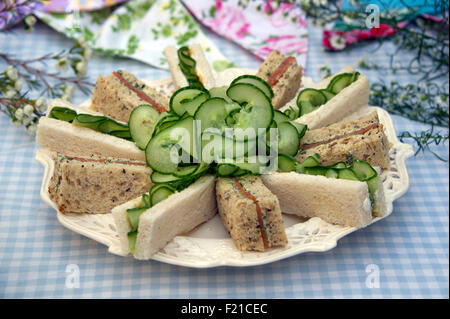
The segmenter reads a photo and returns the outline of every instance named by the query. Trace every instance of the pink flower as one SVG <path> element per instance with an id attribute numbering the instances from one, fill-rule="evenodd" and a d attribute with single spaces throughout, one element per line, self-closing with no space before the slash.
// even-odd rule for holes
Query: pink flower
<path id="1" fill-rule="evenodd" d="M 270 19 L 272 25 L 276 28 L 280 28 L 285 26 L 289 24 L 289 18 L 288 18 L 283 15 L 287 12 L 291 11 L 294 7 L 290 4 L 281 4 L 279 9 L 278 9 L 271 14 Z"/>
<path id="2" fill-rule="evenodd" d="M 217 1 L 216 6 L 217 10 L 213 19 L 205 19 L 204 23 L 208 26 L 214 31 L 230 39 L 235 40 L 241 39 L 245 37 L 249 32 L 250 24 L 247 22 L 245 17 L 241 10 L 235 7 L 229 6 L 225 6 L 221 1 Z"/>
<path id="3" fill-rule="evenodd" d="M 269 38 L 265 40 L 266 45 L 259 48 L 256 53 L 259 57 L 264 58 L 273 50 L 277 50 L 281 53 L 286 55 L 299 54 L 306 53 L 307 49 L 307 38 L 298 38 L 293 35 L 283 35 L 285 36 L 273 37 Z"/>

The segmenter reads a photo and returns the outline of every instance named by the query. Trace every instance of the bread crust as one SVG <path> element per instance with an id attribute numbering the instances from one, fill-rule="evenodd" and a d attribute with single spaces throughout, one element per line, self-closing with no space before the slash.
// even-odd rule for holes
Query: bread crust
<path id="1" fill-rule="evenodd" d="M 298 90 L 300 88 L 303 71 L 301 66 L 298 66 L 297 61 L 288 67 L 286 71 L 272 88 L 274 95 L 272 99 L 272 104 L 275 109 L 278 109 L 282 107 L 288 102 L 295 97 Z M 286 58 L 287 57 L 283 55 L 277 50 L 272 50 L 271 52 L 261 65 L 258 71 L 257 76 L 266 81 L 268 81 L 271 75 Z"/>
<path id="2" fill-rule="evenodd" d="M 389 154 L 389 143 L 383 129 L 383 125 L 379 121 L 377 112 L 373 112 L 356 120 L 338 122 L 329 126 L 313 130 L 308 130 L 302 138 L 300 151 L 296 158 L 297 162 L 301 162 L 311 155 L 320 154 L 319 163 L 322 165 L 331 165 L 337 162 L 345 162 L 350 155 L 354 159 L 367 161 L 373 166 L 378 166 L 384 169 L 388 169 L 390 165 Z M 309 145 L 316 145 L 316 146 L 302 150 L 302 147 L 306 147 Z M 364 132 L 363 134 L 348 135 L 359 131 Z M 365 132 L 365 128 L 372 128 Z M 328 143 L 321 144 L 319 143 L 329 141 Z M 341 138 L 333 140 L 335 138 L 340 136 Z M 347 137 L 342 136 L 347 135 Z"/>
<path id="3" fill-rule="evenodd" d="M 90 109 L 94 111 L 99 112 L 115 120 L 124 122 L 128 122 L 132 110 L 138 106 L 144 104 L 149 104 L 147 101 L 143 100 L 133 91 L 123 85 L 117 77 L 112 74 L 105 77 L 99 76 L 94 89 Z M 159 93 L 153 88 L 148 86 L 143 82 L 139 80 L 133 75 L 125 71 L 119 71 L 125 80 L 143 92 L 152 99 L 159 105 L 163 107 L 167 110 L 169 109 L 169 98 Z"/>
<path id="4" fill-rule="evenodd" d="M 244 189 L 256 198 L 256 202 L 244 196 L 235 187 L 233 178 L 219 178 L 216 183 L 216 195 L 219 214 L 235 245 L 240 251 L 263 251 L 267 248 L 274 247 L 284 247 L 287 243 L 287 238 L 285 232 L 279 203 L 277 197 L 272 194 L 264 185 L 258 177 L 249 175 L 238 179 Z M 268 247 L 265 247 L 260 225 L 257 209 L 257 204 L 260 207 L 264 221 L 266 235 L 268 242 Z"/>

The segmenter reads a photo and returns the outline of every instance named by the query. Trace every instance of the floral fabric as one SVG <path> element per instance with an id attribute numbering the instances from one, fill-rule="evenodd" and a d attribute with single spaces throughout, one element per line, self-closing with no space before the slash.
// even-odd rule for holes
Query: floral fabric
<path id="1" fill-rule="evenodd" d="M 36 11 L 35 15 L 55 29 L 74 39 L 83 38 L 92 48 L 109 55 L 131 57 L 156 67 L 167 68 L 167 62 L 162 50 L 167 46 L 171 45 L 180 46 L 198 43 L 203 46 L 207 58 L 210 63 L 220 69 L 231 65 L 217 48 L 205 35 L 197 23 L 178 0 L 135 0 L 116 7 L 108 7 L 100 10 L 90 11 L 81 11 L 69 13 L 61 12 L 52 12 Z"/>
<path id="2" fill-rule="evenodd" d="M 227 38 L 243 47 L 262 59 L 275 49 L 286 55 L 291 55 L 295 57 L 300 65 L 305 66 L 308 47 L 307 25 L 305 16 L 301 9 L 291 4 L 285 3 L 278 5 L 271 0 L 265 1 L 256 0 L 252 1 L 228 0 L 215 1 L 211 0 L 197 1 L 185 1 L 184 3 L 198 20 L 213 31 Z"/>

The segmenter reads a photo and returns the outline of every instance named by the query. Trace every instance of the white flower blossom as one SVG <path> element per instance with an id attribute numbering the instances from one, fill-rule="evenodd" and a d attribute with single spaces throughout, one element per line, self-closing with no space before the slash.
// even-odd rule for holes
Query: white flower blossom
<path id="1" fill-rule="evenodd" d="M 90 59 L 92 55 L 92 49 L 90 47 L 86 47 L 84 51 L 84 56 L 86 60 Z"/>
<path id="2" fill-rule="evenodd" d="M 22 121 L 25 126 L 29 125 L 32 121 L 33 119 L 34 118 L 28 116 L 26 117 L 22 120 Z"/>
<path id="3" fill-rule="evenodd" d="M 46 105 L 46 99 L 44 97 L 40 97 L 36 100 L 35 105 L 38 109 L 41 109 L 41 107 Z"/>
<path id="4" fill-rule="evenodd" d="M 23 81 L 21 79 L 17 79 L 19 80 L 16 80 L 14 86 L 15 90 L 20 91 L 22 89 L 23 85 Z"/>
<path id="5" fill-rule="evenodd" d="M 14 98 L 17 94 L 17 91 L 14 89 L 10 89 L 6 92 L 5 97 L 10 99 Z"/>
<path id="6" fill-rule="evenodd" d="M 26 127 L 28 128 L 26 128 L 27 132 L 31 135 L 34 135 L 36 133 L 37 129 L 36 125 L 34 124 L 32 124 Z"/>
<path id="7" fill-rule="evenodd" d="M 79 62 L 76 65 L 77 76 L 81 77 L 85 75 L 87 70 L 87 66 L 85 61 L 83 60 Z"/>
<path id="8" fill-rule="evenodd" d="M 33 15 L 27 15 L 25 19 L 25 23 L 30 27 L 32 27 L 36 24 L 37 20 Z"/>
<path id="9" fill-rule="evenodd" d="M 18 78 L 18 72 L 17 70 L 14 66 L 10 65 L 9 65 L 7 69 L 7 74 L 8 78 L 12 80 L 12 81 L 16 81 Z"/>
<path id="10" fill-rule="evenodd" d="M 24 117 L 24 113 L 23 109 L 19 108 L 18 110 L 17 108 L 14 114 L 16 118 L 18 121 L 22 121 L 22 120 Z"/>
<path id="11" fill-rule="evenodd" d="M 33 115 L 34 107 L 30 104 L 26 104 L 23 109 L 23 111 L 25 115 L 30 116 L 32 113 Z"/>
<path id="12" fill-rule="evenodd" d="M 330 38 L 330 44 L 333 48 L 337 50 L 341 50 L 345 48 L 346 44 L 345 43 L 345 38 L 339 35 L 332 35 Z"/>
<path id="13" fill-rule="evenodd" d="M 12 122 L 13 126 L 17 126 L 16 127 L 21 125 L 23 123 L 19 120 L 13 120 Z"/>
<path id="14" fill-rule="evenodd" d="M 56 66 L 59 71 L 63 71 L 67 69 L 69 64 L 68 59 L 65 57 L 64 57 L 60 59 L 56 62 Z"/>

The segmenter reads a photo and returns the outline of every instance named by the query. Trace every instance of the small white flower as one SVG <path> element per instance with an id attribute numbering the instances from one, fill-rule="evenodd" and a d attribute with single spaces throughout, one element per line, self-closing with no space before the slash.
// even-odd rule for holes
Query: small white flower
<path id="1" fill-rule="evenodd" d="M 92 55 L 92 49 L 90 47 L 86 47 L 84 51 L 84 56 L 86 60 L 90 59 Z"/>
<path id="2" fill-rule="evenodd" d="M 21 125 L 23 123 L 19 120 L 13 120 L 12 122 L 13 126 L 17 126 L 16 127 Z"/>
<path id="3" fill-rule="evenodd" d="M 24 118 L 23 121 L 22 121 L 25 126 L 29 125 L 32 121 L 33 119 L 34 118 L 28 116 Z"/>
<path id="4" fill-rule="evenodd" d="M 339 35 L 332 35 L 330 38 L 330 44 L 333 48 L 337 50 L 341 50 L 345 48 L 346 44 L 345 43 L 345 38 Z"/>
<path id="5" fill-rule="evenodd" d="M 22 120 L 24 116 L 24 112 L 23 109 L 19 108 L 18 110 L 17 108 L 14 114 L 17 120 L 20 121 Z"/>
<path id="6" fill-rule="evenodd" d="M 69 64 L 68 61 L 69 60 L 65 57 L 60 59 L 56 62 L 56 66 L 58 70 L 63 71 L 67 69 Z"/>
<path id="7" fill-rule="evenodd" d="M 6 92 L 5 97 L 10 99 L 14 98 L 17 94 L 17 91 L 14 89 L 10 89 Z"/>
<path id="8" fill-rule="evenodd" d="M 20 91 L 22 89 L 23 85 L 23 81 L 21 79 L 17 79 L 19 80 L 16 80 L 14 86 L 15 90 Z"/>
<path id="9" fill-rule="evenodd" d="M 27 104 L 23 109 L 24 114 L 28 116 L 31 116 L 29 115 L 33 114 L 34 108 L 31 104 Z"/>
<path id="10" fill-rule="evenodd" d="M 37 129 L 35 124 L 34 124 L 27 126 L 26 131 L 27 129 L 27 131 L 30 135 L 34 135 L 35 134 Z"/>
<path id="11" fill-rule="evenodd" d="M 7 75 L 12 81 L 16 81 L 18 78 L 18 72 L 16 68 L 14 66 L 10 65 L 9 65 L 7 69 Z"/>
<path id="12" fill-rule="evenodd" d="M 83 60 L 76 64 L 76 67 L 77 75 L 80 77 L 84 76 L 86 74 L 87 68 L 86 62 Z"/>
<path id="13" fill-rule="evenodd" d="M 36 100 L 35 105 L 39 110 L 42 106 L 46 106 L 46 99 L 44 97 L 40 97 Z"/>
<path id="14" fill-rule="evenodd" d="M 27 15 L 25 19 L 25 23 L 30 27 L 32 27 L 36 24 L 37 20 L 33 15 Z"/>

